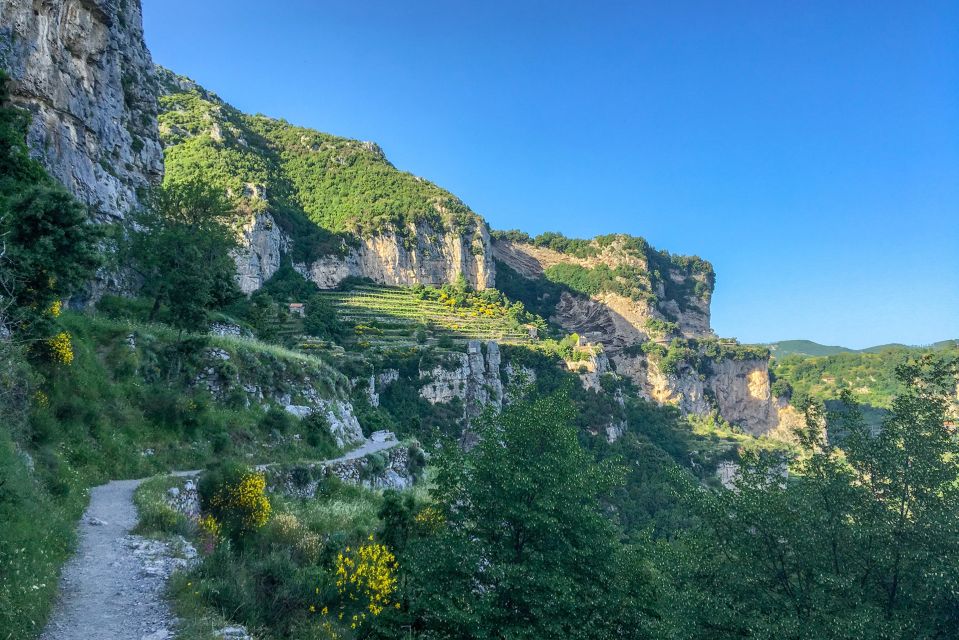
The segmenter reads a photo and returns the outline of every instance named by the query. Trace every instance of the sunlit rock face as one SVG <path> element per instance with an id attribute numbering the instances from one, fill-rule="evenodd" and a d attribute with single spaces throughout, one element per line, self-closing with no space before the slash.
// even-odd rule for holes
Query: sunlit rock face
<path id="1" fill-rule="evenodd" d="M 326 256 L 312 263 L 295 265 L 298 271 L 321 288 L 332 288 L 345 278 L 351 276 L 368 278 L 381 284 L 406 286 L 415 284 L 438 285 L 454 282 L 461 276 L 475 289 L 482 290 L 494 286 L 495 271 L 489 234 L 484 225 L 480 225 L 468 234 L 449 229 L 435 229 L 427 222 L 412 225 L 402 234 L 396 231 L 383 232 L 369 237 L 356 238 L 355 244 L 345 256 Z"/>

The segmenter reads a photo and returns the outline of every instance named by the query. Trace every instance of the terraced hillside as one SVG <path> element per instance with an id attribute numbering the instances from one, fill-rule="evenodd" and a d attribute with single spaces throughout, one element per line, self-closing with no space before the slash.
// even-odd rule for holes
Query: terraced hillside
<path id="1" fill-rule="evenodd" d="M 530 328 L 524 325 L 507 306 L 485 302 L 478 298 L 460 302 L 438 290 L 368 285 L 357 287 L 348 291 L 329 291 L 321 294 L 329 299 L 340 320 L 354 325 L 357 341 L 374 346 L 387 346 L 394 347 L 474 340 L 495 340 L 506 343 L 526 343 L 532 341 Z"/>

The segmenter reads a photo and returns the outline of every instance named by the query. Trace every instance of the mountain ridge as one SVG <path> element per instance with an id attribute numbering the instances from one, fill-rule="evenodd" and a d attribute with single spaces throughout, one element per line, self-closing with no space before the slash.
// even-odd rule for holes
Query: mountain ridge
<path id="1" fill-rule="evenodd" d="M 841 346 L 825 345 L 810 340 L 799 339 L 763 343 L 770 348 L 772 356 L 800 355 L 812 357 L 835 355 L 842 353 L 878 353 L 891 349 L 922 350 L 940 350 L 949 348 L 959 344 L 959 339 L 948 339 L 925 345 L 908 345 L 900 343 L 890 343 L 859 349 L 855 349 Z"/>

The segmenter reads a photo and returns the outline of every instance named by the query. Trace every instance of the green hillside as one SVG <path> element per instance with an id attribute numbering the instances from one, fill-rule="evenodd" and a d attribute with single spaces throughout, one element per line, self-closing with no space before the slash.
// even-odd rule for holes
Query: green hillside
<path id="1" fill-rule="evenodd" d="M 947 350 L 959 346 L 959 340 L 945 340 L 924 346 L 906 345 L 899 343 L 893 343 L 876 346 L 860 350 L 865 353 L 880 353 L 891 349 L 895 350 L 906 349 L 925 351 L 934 351 Z"/>
<path id="2" fill-rule="evenodd" d="M 824 345 L 808 340 L 788 340 L 768 344 L 773 357 L 781 357 L 789 355 L 817 356 L 827 356 L 845 353 L 853 352 L 854 350 L 839 346 L 834 346 Z"/>
<path id="3" fill-rule="evenodd" d="M 426 287 L 403 288 L 366 285 L 342 292 L 323 292 L 319 294 L 328 300 L 336 311 L 339 320 L 353 326 L 357 342 L 363 345 L 398 347 L 475 340 L 495 340 L 508 343 L 524 343 L 530 341 L 530 330 L 524 325 L 532 319 L 519 308 L 512 306 L 495 292 L 465 295 L 458 298 L 441 289 Z"/>
<path id="4" fill-rule="evenodd" d="M 428 222 L 436 232 L 445 228 L 467 231 L 484 222 L 453 194 L 426 180 L 395 168 L 377 145 L 327 134 L 261 115 L 246 115 L 190 80 L 166 70 L 159 70 L 163 94 L 160 98 L 160 131 L 165 150 L 166 181 L 180 181 L 199 177 L 230 193 L 241 212 L 270 212 L 298 243 L 293 249 L 304 259 L 342 250 L 344 234 L 370 235 L 389 229 L 404 231 L 410 223 Z"/>
<path id="5" fill-rule="evenodd" d="M 959 359 L 959 347 L 953 341 L 952 346 L 947 345 L 925 348 L 887 346 L 876 352 L 869 350 L 858 352 L 851 351 L 822 356 L 809 356 L 798 353 L 784 355 L 780 353 L 771 361 L 770 370 L 776 381 L 774 388 L 781 394 L 791 391 L 794 396 L 805 396 L 822 402 L 837 399 L 843 390 L 849 390 L 859 402 L 875 407 L 889 408 L 894 397 L 904 391 L 904 387 L 895 374 L 899 365 L 914 361 L 925 354 L 950 360 Z"/>
<path id="6" fill-rule="evenodd" d="M 796 355 L 816 357 L 836 355 L 842 353 L 880 353 L 890 350 L 941 350 L 953 348 L 959 345 L 959 340 L 946 340 L 923 346 L 909 345 L 898 343 L 885 344 L 857 350 L 839 346 L 824 345 L 808 340 L 787 340 L 767 344 L 773 357 L 783 357 L 789 355 Z"/>

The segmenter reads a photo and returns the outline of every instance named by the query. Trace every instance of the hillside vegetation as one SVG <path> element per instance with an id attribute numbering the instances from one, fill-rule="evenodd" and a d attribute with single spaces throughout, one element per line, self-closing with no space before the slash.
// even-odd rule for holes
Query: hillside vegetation
<path id="1" fill-rule="evenodd" d="M 303 260 L 341 251 L 349 233 L 365 236 L 386 231 L 408 232 L 410 223 L 426 222 L 436 231 L 448 228 L 466 233 L 484 222 L 454 195 L 428 181 L 395 168 L 375 144 L 330 135 L 260 115 L 245 115 L 190 80 L 161 69 L 160 75 L 165 94 L 160 97 L 160 130 L 165 149 L 167 181 L 191 181 L 198 177 L 229 192 L 240 211 L 272 214 L 294 239 L 295 258 Z"/>
<path id="2" fill-rule="evenodd" d="M 352 324 L 360 344 L 393 347 L 458 342 L 469 340 L 494 340 L 507 343 L 524 343 L 532 340 L 529 327 L 545 329 L 544 321 L 526 314 L 522 307 L 513 305 L 494 290 L 486 290 L 480 293 L 457 293 L 451 286 L 445 289 L 420 286 L 408 288 L 361 285 L 342 292 L 326 292 L 318 294 L 330 302 L 340 320 Z"/>
<path id="3" fill-rule="evenodd" d="M 814 356 L 828 356 L 843 353 L 881 353 L 888 350 L 913 350 L 917 351 L 949 349 L 959 345 L 959 341 L 953 340 L 941 341 L 925 347 L 900 344 L 893 344 L 879 345 L 857 350 L 844 347 L 823 345 L 809 340 L 788 340 L 767 344 L 773 357 L 781 357 L 789 355 Z"/>
<path id="4" fill-rule="evenodd" d="M 644 238 L 622 234 L 610 234 L 588 239 L 574 239 L 555 232 L 547 232 L 534 237 L 520 231 L 494 231 L 493 236 L 496 240 L 548 249 L 578 259 L 545 267 L 542 288 L 563 287 L 584 295 L 611 293 L 655 304 L 661 301 L 675 301 L 681 309 L 687 308 L 695 300 L 703 300 L 708 303 L 715 285 L 715 275 L 712 265 L 698 256 L 681 256 L 653 248 Z M 577 261 L 589 261 L 585 265 Z"/>
<path id="5" fill-rule="evenodd" d="M 924 349 L 920 348 L 898 347 L 885 348 L 879 351 L 844 352 L 826 356 L 779 355 L 771 361 L 770 369 L 774 379 L 773 389 L 777 394 L 792 398 L 796 401 L 806 398 L 821 402 L 835 400 L 846 390 L 859 402 L 876 408 L 889 409 L 895 397 L 903 393 L 904 389 L 896 374 L 897 367 L 916 360 L 929 353 L 950 360 L 959 360 L 959 346 L 944 343 L 941 347 Z"/>

